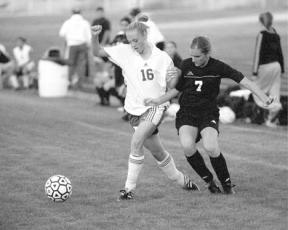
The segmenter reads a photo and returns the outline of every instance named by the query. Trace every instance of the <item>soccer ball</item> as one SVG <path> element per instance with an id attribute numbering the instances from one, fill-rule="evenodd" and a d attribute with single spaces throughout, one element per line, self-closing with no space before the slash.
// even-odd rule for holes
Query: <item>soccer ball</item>
<path id="1" fill-rule="evenodd" d="M 55 202 L 63 202 L 69 198 L 71 196 L 72 192 L 72 185 L 69 179 L 66 177 L 62 175 L 56 175 L 52 176 L 46 181 L 45 186 L 45 192 L 48 197 L 49 198 Z"/>

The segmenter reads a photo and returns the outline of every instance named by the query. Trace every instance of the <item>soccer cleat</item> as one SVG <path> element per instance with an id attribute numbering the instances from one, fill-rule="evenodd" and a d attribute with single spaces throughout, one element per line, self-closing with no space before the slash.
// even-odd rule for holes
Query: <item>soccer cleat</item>
<path id="1" fill-rule="evenodd" d="M 134 198 L 134 193 L 132 191 L 128 192 L 124 189 L 122 190 L 120 190 L 120 195 L 118 200 L 120 201 L 121 200 L 133 200 Z"/>
<path id="2" fill-rule="evenodd" d="M 200 191 L 200 190 L 197 184 L 193 183 L 192 181 L 188 176 L 184 175 L 184 187 L 182 187 L 186 190 L 192 190 L 196 191 L 194 190 Z"/>
<path id="3" fill-rule="evenodd" d="M 235 192 L 233 188 L 234 187 L 237 185 L 231 184 L 231 182 L 226 182 L 228 183 L 224 183 L 222 184 L 223 190 L 223 192 L 226 194 L 235 194 Z"/>
<path id="4" fill-rule="evenodd" d="M 217 185 L 213 179 L 212 181 L 208 183 L 208 190 L 213 194 L 217 194 L 221 193 L 221 191 L 219 187 Z"/>

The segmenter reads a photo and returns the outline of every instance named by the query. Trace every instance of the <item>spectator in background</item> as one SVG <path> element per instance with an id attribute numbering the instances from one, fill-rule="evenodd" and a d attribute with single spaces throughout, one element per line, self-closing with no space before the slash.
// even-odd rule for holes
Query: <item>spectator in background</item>
<path id="1" fill-rule="evenodd" d="M 160 49 L 160 50 L 164 50 L 165 40 L 164 36 L 163 35 L 160 31 L 156 24 L 146 15 L 141 13 L 141 11 L 139 8 L 135 8 L 130 11 L 130 15 L 132 19 L 133 20 L 145 23 L 149 28 L 148 37 L 148 41 L 156 45 L 156 47 Z"/>
<path id="2" fill-rule="evenodd" d="M 182 59 L 178 52 L 177 51 L 177 44 L 173 41 L 169 41 L 165 43 L 165 49 L 164 49 L 168 54 L 171 58 L 173 60 L 174 66 L 178 68 L 179 70 L 181 65 Z"/>
<path id="3" fill-rule="evenodd" d="M 19 86 L 16 76 L 14 75 L 15 65 L 14 61 L 10 58 L 8 53 L 4 45 L 0 44 L 0 89 L 1 89 L 6 86 L 11 87 L 18 90 Z"/>
<path id="4" fill-rule="evenodd" d="M 69 78 L 70 86 L 74 88 L 82 88 L 82 82 L 85 76 L 86 68 L 86 63 L 88 55 L 89 50 L 91 45 L 91 34 L 90 25 L 88 21 L 84 19 L 81 14 L 81 10 L 77 8 L 72 10 L 72 15 L 69 19 L 65 21 L 60 30 L 59 35 L 65 39 L 66 45 L 68 51 L 69 69 Z"/>
<path id="5" fill-rule="evenodd" d="M 273 27 L 273 17 L 270 12 L 260 13 L 259 19 L 260 23 L 264 26 L 264 29 L 260 31 L 257 37 L 256 44 L 254 60 L 253 69 L 253 75 L 258 76 L 255 81 L 256 85 L 266 93 L 275 98 L 279 105 L 276 109 L 269 110 L 268 118 L 265 122 L 266 126 L 271 127 L 276 127 L 276 122 L 274 121 L 277 115 L 281 109 L 280 98 L 281 74 L 285 73 L 284 72 L 284 63 L 282 51 L 281 46 L 280 37 L 276 31 Z M 254 100 L 261 108 L 261 103 L 259 103 L 259 99 L 253 95 Z"/>
<path id="6" fill-rule="evenodd" d="M 122 70 L 118 65 L 114 64 L 114 68 L 115 86 L 115 90 L 111 91 L 110 93 L 115 96 L 121 101 L 122 107 L 118 108 L 119 111 L 123 111 L 124 115 L 122 116 L 122 120 L 127 121 L 128 121 L 128 114 L 124 109 L 124 104 L 126 93 L 126 86 L 124 82 L 124 77 L 122 73 Z M 112 42 L 112 45 L 125 44 L 129 44 L 129 43 L 126 36 L 126 30 L 127 26 L 131 23 L 131 19 L 126 16 L 120 19 L 120 30 L 116 35 Z"/>
<path id="7" fill-rule="evenodd" d="M 110 22 L 105 16 L 104 8 L 102 7 L 98 7 L 96 10 L 96 17 L 93 21 L 91 26 L 100 25 L 102 26 L 102 30 L 99 36 L 99 41 L 102 46 L 108 45 L 110 42 L 111 26 Z"/>
<path id="8" fill-rule="evenodd" d="M 33 69 L 35 69 L 35 63 L 32 59 L 32 52 L 33 50 L 31 46 L 27 44 L 27 42 L 26 38 L 22 37 L 18 37 L 17 40 L 17 44 L 15 48 L 13 49 L 13 53 L 16 63 L 16 74 L 18 78 L 22 88 L 27 89 L 31 85 L 34 80 L 35 76 L 36 78 L 35 71 L 33 74 Z"/>

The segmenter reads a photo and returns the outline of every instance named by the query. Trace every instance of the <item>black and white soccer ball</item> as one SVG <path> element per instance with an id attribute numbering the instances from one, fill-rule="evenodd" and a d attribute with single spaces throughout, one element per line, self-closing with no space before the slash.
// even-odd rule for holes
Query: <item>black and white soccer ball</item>
<path id="1" fill-rule="evenodd" d="M 72 185 L 69 179 L 66 177 L 62 175 L 56 175 L 52 176 L 46 181 L 45 186 L 45 192 L 48 197 L 49 198 L 55 202 L 63 202 L 69 198 L 71 196 L 72 192 Z"/>

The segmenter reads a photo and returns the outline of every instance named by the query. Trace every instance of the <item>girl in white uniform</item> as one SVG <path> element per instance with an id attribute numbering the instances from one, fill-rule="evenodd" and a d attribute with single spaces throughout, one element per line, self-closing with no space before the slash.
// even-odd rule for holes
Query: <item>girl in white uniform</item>
<path id="1" fill-rule="evenodd" d="M 157 128 L 160 124 L 168 103 L 158 106 L 145 106 L 144 99 L 150 97 L 157 97 L 165 94 L 167 86 L 173 87 L 177 82 L 175 77 L 177 72 L 174 68 L 171 58 L 165 53 L 147 41 L 147 26 L 140 22 L 133 22 L 128 27 L 126 33 L 127 38 L 130 44 L 122 44 L 111 47 L 102 48 L 99 44 L 98 36 L 101 31 L 101 26 L 96 26 L 92 27 L 94 51 L 96 55 L 107 56 L 116 64 L 122 68 L 125 81 L 127 85 L 127 92 L 124 109 L 130 114 L 130 122 L 135 131 L 132 137 L 128 166 L 128 173 L 124 189 L 120 191 L 120 200 L 133 199 L 134 191 L 136 187 L 137 178 L 143 166 L 144 160 L 144 154 L 143 147 L 147 148 L 152 154 L 156 160 L 160 168 L 169 178 L 177 183 L 182 187 L 189 190 L 199 190 L 197 185 L 195 184 L 186 176 L 176 168 L 173 158 L 164 148 L 160 140 Z"/>

